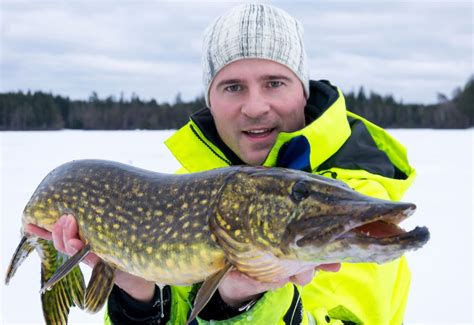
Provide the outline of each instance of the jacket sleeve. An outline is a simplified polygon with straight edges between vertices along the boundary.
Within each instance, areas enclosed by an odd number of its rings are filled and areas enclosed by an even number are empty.
[[[205,307],[209,310],[203,310],[198,317],[198,324],[247,324],[251,323],[256,324],[307,324],[307,319],[304,314],[300,297],[300,288],[290,283],[281,288],[268,291],[253,304],[250,305],[246,310],[238,311],[223,307],[224,302],[217,297],[213,297],[214,302],[211,301],[210,305]]]
[[[147,303],[141,302],[134,299],[124,291],[117,286],[115,284],[110,295],[109,295],[105,317],[105,324],[135,324],[139,325],[164,324],[168,321],[170,312],[170,289],[168,285],[164,287],[161,296],[159,287],[155,287],[155,294],[151,301]],[[160,312],[163,305],[163,314]]]

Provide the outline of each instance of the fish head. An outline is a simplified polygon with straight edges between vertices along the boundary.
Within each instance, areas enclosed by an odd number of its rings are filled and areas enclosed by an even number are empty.
[[[399,223],[415,212],[416,206],[412,203],[396,202],[374,198],[355,191],[341,181],[300,171],[278,168],[242,167],[239,171],[230,176],[223,188],[218,207],[215,225],[221,230],[220,238],[225,237],[226,245],[231,254],[240,258],[247,258],[255,256],[257,251],[263,251],[279,259],[296,260],[309,263],[320,264],[343,262],[369,262],[384,263],[400,257],[407,251],[422,247],[429,240],[429,230],[422,226],[408,232],[399,227]]]

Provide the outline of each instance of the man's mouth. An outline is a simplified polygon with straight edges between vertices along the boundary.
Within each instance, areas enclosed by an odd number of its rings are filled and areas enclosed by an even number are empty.
[[[260,129],[255,129],[243,131],[244,134],[250,137],[255,138],[263,138],[271,134],[275,129],[276,128],[264,128]]]

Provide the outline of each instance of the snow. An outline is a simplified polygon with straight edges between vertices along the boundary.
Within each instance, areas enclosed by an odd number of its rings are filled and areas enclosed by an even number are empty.
[[[473,284],[472,280],[473,186],[473,129],[467,130],[393,130],[389,132],[407,146],[410,160],[417,170],[418,178],[403,200],[417,203],[418,211],[402,225],[408,230],[417,225],[427,225],[433,237],[423,249],[407,255],[413,275],[412,285],[404,324],[471,324],[473,320],[472,313],[472,298]],[[66,131],[16,132],[0,132],[0,159],[1,271],[3,275],[20,238],[19,232],[21,212],[36,186],[49,171],[60,164],[74,159],[95,158],[114,160],[152,170],[169,173],[177,169],[178,163],[162,143],[173,131]],[[19,269],[9,286],[5,286],[2,279],[0,301],[0,324],[24,324],[43,323],[39,294],[39,259],[34,252]],[[70,314],[70,324],[103,323],[103,310],[93,316],[74,307]],[[83,267],[86,280],[91,272]]]

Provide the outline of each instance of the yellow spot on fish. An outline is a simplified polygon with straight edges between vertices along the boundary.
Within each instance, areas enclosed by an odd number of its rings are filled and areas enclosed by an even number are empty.
[[[153,249],[153,247],[149,246],[146,248],[147,253],[150,254],[152,253]]]
[[[177,232],[174,232],[172,236],[172,238],[175,238],[173,239],[177,238],[178,234]]]
[[[139,212],[143,212],[144,211],[143,207],[137,207],[137,211]]]
[[[136,236],[134,235],[132,235],[131,238],[130,237],[132,243],[134,243],[136,240]]]
[[[61,191],[65,194],[67,194],[69,192],[68,189],[64,189]]]
[[[202,206],[203,205],[207,205],[208,204],[208,200],[206,199],[205,199],[201,201]]]
[[[131,227],[133,230],[137,230],[137,225],[136,224],[132,224]]]
[[[98,233],[98,235],[99,239],[103,239],[104,237],[105,236],[101,233]]]
[[[236,237],[240,235],[241,234],[241,230],[236,230],[235,229],[234,234]]]
[[[154,215],[157,216],[162,216],[163,214],[163,212],[159,210],[155,211],[154,210]]]
[[[202,237],[202,233],[198,233],[193,237],[197,239]]]
[[[118,241],[117,244],[118,247],[121,248],[123,247],[123,242],[122,241]]]
[[[115,229],[119,229],[120,227],[120,225],[116,223],[117,224],[113,224],[113,228]]]
[[[98,200],[100,204],[105,204],[106,200],[103,198],[99,198]]]
[[[82,190],[81,194],[83,197],[87,197],[87,192],[83,191]]]
[[[97,216],[95,220],[97,223],[102,223],[102,218],[98,216]]]
[[[183,224],[183,229],[187,228],[189,226],[190,222],[188,221]]]
[[[165,230],[165,234],[169,234],[169,233],[172,229],[173,228],[169,227]]]
[[[79,198],[75,195],[71,197],[73,198],[72,199],[75,201],[79,200],[77,199]]]
[[[146,226],[145,224],[145,227],[148,231],[151,227],[151,226],[147,224]]]
[[[104,184],[104,188],[107,190],[111,189],[110,188],[110,185],[108,184]]]
[[[187,209],[188,208],[188,204],[186,202],[182,204],[184,205],[181,206],[181,209]]]
[[[173,260],[169,259],[166,260],[166,264],[169,268],[173,268],[175,266]]]

